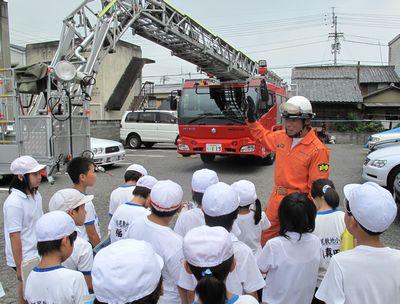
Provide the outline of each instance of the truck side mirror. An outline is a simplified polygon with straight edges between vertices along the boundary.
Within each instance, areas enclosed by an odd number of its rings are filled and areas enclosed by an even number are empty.
[[[171,110],[176,111],[177,109],[177,98],[172,96],[171,95],[170,102],[170,108]]]
[[[267,84],[265,80],[266,79],[262,79],[260,85],[260,99],[266,103],[269,101],[269,94]]]

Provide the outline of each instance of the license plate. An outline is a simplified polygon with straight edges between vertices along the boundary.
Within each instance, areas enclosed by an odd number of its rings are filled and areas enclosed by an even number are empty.
[[[222,144],[206,144],[206,152],[210,152],[217,153],[222,152]]]

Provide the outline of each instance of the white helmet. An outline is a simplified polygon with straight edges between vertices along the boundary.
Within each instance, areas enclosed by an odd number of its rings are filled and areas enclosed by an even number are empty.
[[[308,99],[302,96],[294,96],[289,99],[285,103],[281,104],[280,108],[281,114],[283,118],[293,118],[310,119],[314,117],[315,115],[313,112],[311,103]]]

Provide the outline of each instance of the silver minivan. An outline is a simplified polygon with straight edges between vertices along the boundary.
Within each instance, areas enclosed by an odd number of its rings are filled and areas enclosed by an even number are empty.
[[[176,143],[179,134],[177,120],[177,111],[159,110],[144,110],[142,111],[129,111],[125,112],[121,120],[120,135],[120,139],[129,147],[135,149],[140,148],[142,144],[147,148],[151,147],[156,143]]]

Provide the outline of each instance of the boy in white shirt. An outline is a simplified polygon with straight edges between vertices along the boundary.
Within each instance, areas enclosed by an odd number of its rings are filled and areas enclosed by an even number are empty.
[[[157,183],[157,179],[149,175],[147,175],[140,178],[137,182],[136,186],[133,191],[133,198],[118,207],[111,219],[109,225],[110,235],[110,239],[112,243],[120,240],[125,238],[125,235],[130,225],[137,219],[141,217],[146,216],[150,214],[150,210],[146,209],[150,207],[150,192],[153,186]]]
[[[73,188],[77,190],[86,195],[87,187],[93,187],[96,181],[95,165],[92,160],[84,157],[74,157],[69,163],[67,169],[68,174],[73,182]],[[85,204],[86,216],[84,226],[80,227],[79,235],[84,239],[90,242],[93,247],[99,244],[101,240],[101,236],[100,231],[99,222],[98,218],[93,202],[89,202]]]
[[[368,182],[363,184],[349,184],[344,187],[345,203],[346,210],[345,221],[347,229],[357,240],[357,245],[354,249],[342,252],[332,257],[326,274],[316,294],[316,298],[328,304],[334,303],[369,304],[400,303],[400,251],[385,246],[380,239],[380,234],[387,230],[396,218],[397,212],[397,206],[390,192],[373,182]]]
[[[169,226],[174,216],[182,206],[183,191],[181,186],[169,180],[163,180],[156,183],[153,187],[150,194],[151,214],[140,218],[131,224],[126,234],[126,238],[130,238],[147,241],[152,245],[156,253],[162,257],[165,266],[162,271],[164,295],[162,303],[175,304],[186,303],[186,293],[177,289],[177,284],[180,272],[183,268],[182,237],[171,230]]]
[[[138,164],[131,164],[126,170],[124,176],[125,184],[120,186],[112,191],[110,196],[109,207],[109,216],[112,217],[117,208],[122,204],[126,203],[132,199],[132,193],[139,178],[148,174],[146,169],[142,166]]]
[[[56,192],[51,198],[49,202],[49,211],[55,211],[57,210],[65,212],[73,219],[76,226],[82,226],[85,219],[85,204],[93,200],[93,195],[84,195],[77,190],[72,188],[68,189],[63,189]],[[92,248],[89,242],[78,236],[77,237],[74,243],[73,251],[70,257],[62,263],[63,266],[69,269],[80,271],[83,274],[89,290],[92,291],[92,282],[91,273],[93,262],[93,253]]]
[[[6,258],[7,265],[15,269],[17,273],[18,285],[18,299],[19,303],[24,303],[23,298],[22,283],[21,262],[24,260],[30,260],[38,256],[36,245],[37,243],[34,228],[37,221],[43,214],[42,205],[42,198],[38,190],[42,178],[40,171],[44,170],[46,166],[39,164],[36,160],[29,156],[22,156],[11,162],[10,171],[14,176],[10,186],[10,193],[3,205],[5,246]]]
[[[53,211],[42,216],[38,221],[36,225],[37,248],[41,259],[39,265],[32,270],[27,279],[25,290],[25,298],[28,304],[49,303],[78,304],[84,297],[88,295],[88,289],[82,273],[72,270],[64,268],[61,264],[72,254],[73,249],[73,245],[77,235],[77,228],[72,218],[64,212],[60,211]]]
[[[257,265],[251,249],[237,238],[231,231],[235,220],[238,214],[239,202],[238,196],[231,186],[221,182],[219,182],[207,188],[204,194],[202,202],[202,207],[204,212],[206,225],[211,227],[220,226],[226,229],[230,234],[232,240],[234,253],[237,264],[235,269],[229,273],[226,282],[227,289],[230,293],[238,295],[247,294],[251,295],[257,299],[257,291],[263,288],[265,284]],[[181,272],[178,285],[182,288],[189,291],[194,291],[197,283],[195,278],[183,270]]]
[[[216,172],[212,170],[206,169],[202,169],[194,172],[192,178],[191,184],[192,188],[192,196],[194,208],[181,212],[175,224],[174,231],[183,237],[193,228],[200,226],[205,225],[204,214],[201,208],[201,203],[205,190],[210,186],[219,182],[219,179]]]

